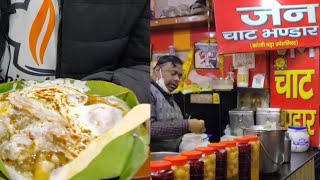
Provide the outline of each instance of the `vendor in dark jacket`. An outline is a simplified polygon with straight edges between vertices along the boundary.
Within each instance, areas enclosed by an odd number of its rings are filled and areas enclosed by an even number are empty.
[[[153,71],[151,83],[150,87],[151,95],[151,151],[155,152],[160,151],[179,151],[179,145],[180,145],[182,136],[189,131],[195,133],[202,133],[204,130],[204,121],[196,119],[184,119],[181,111],[174,99],[171,93],[178,87],[179,81],[182,75],[182,61],[178,57],[172,56],[162,56],[158,61]]]
[[[102,80],[112,82],[126,87],[132,90],[137,96],[140,103],[149,103],[150,63],[150,0],[84,0],[78,1],[64,0],[62,3],[62,13],[58,60],[57,73],[57,78],[72,78],[86,80]]]

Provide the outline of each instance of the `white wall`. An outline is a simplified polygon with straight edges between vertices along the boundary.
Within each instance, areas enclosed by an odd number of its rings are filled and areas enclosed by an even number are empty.
[[[183,4],[189,5],[189,6],[193,4],[196,0],[168,0],[168,5],[171,6],[177,6]]]
[[[153,0],[155,1],[156,11],[156,16],[157,18],[161,15],[162,9],[168,6],[178,6],[182,4],[184,4],[190,6],[197,0]]]

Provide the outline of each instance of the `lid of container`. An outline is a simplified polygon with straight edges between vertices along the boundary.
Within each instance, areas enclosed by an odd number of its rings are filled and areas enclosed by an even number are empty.
[[[226,145],[222,143],[209,143],[211,144],[207,145],[215,150],[218,150],[223,149],[227,146]]]
[[[245,107],[241,107],[239,108],[235,108],[229,111],[253,111],[254,109],[253,108]]]
[[[198,147],[200,148],[196,148],[195,150],[201,152],[206,155],[210,155],[214,153],[214,149],[211,147]]]
[[[250,139],[248,140],[250,141],[258,141],[259,139],[259,137],[254,135],[247,135],[243,137]]]
[[[255,114],[253,112],[247,111],[239,111],[237,112],[229,112],[229,116],[252,116]]]
[[[195,151],[187,151],[180,153],[184,156],[185,156],[190,160],[195,159],[199,159],[201,157],[202,153],[203,152]]]
[[[200,134],[192,133],[188,133],[183,135],[183,139],[197,140],[201,140],[208,137],[208,135],[204,133]]]
[[[150,164],[150,170],[154,172],[156,171],[167,170],[171,169],[171,165],[172,163],[168,161],[164,161],[163,160],[159,161],[151,161]]]
[[[254,112],[254,110],[250,108],[236,108],[231,110],[230,109],[229,114],[253,114]]]
[[[254,126],[246,127],[240,127],[246,132],[254,133],[265,132],[271,132],[282,131],[286,131],[286,128],[280,126],[264,128],[266,127],[263,125],[252,125]]]
[[[300,126],[288,126],[289,129],[298,130],[306,130],[307,128],[308,127]]]
[[[187,158],[186,156],[176,155],[178,156],[166,156],[164,159],[164,160],[169,161],[172,163],[172,166],[181,166],[186,164],[188,159]]]
[[[225,146],[228,147],[235,147],[236,145],[236,141],[221,141],[220,143],[227,145]]]
[[[244,144],[249,142],[249,138],[243,137],[241,138],[235,138],[234,141],[235,141],[242,144],[243,142]]]
[[[281,109],[279,108],[257,108],[257,113],[261,111],[274,112],[280,112]]]

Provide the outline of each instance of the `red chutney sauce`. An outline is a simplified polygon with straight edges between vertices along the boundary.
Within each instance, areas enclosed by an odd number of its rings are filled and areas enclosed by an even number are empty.
[[[188,158],[188,162],[190,165],[190,180],[203,180],[204,178],[204,162],[202,158],[202,152],[196,151],[185,151],[187,152],[182,152],[182,155],[187,157]]]
[[[242,179],[251,180],[251,144],[249,144],[249,139],[245,137],[241,138],[237,138],[234,140],[238,143],[237,144],[239,151],[239,178],[240,180]]]
[[[212,143],[208,145],[208,146],[213,148],[216,155],[216,180],[226,180],[227,178],[227,154],[226,145],[222,143]]]
[[[171,162],[167,161],[152,161],[150,162],[151,178],[153,180],[174,180],[174,174],[172,170],[171,169]]]

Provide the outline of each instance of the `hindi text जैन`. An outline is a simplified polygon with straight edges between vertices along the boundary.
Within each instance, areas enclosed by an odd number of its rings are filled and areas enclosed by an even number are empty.
[[[304,89],[305,84],[307,83],[311,83],[312,79],[312,75],[315,74],[315,70],[282,70],[280,71],[275,71],[276,90],[278,94],[286,94],[286,99],[293,98],[298,98],[298,92],[302,99],[307,100],[313,97],[314,93],[312,87],[307,93]],[[298,78],[300,76],[305,76],[300,79],[300,82]],[[291,95],[291,88],[293,92]],[[292,79],[292,84],[291,81],[291,77]],[[283,86],[280,84],[284,84]]]
[[[290,126],[303,126],[307,127],[309,135],[315,135],[315,131],[313,128],[313,127],[315,123],[315,119],[317,111],[315,110],[283,110],[285,115],[284,115],[283,119],[285,127],[287,128]],[[302,124],[301,122],[302,120]]]
[[[272,21],[274,26],[280,26],[282,25],[281,18],[281,10],[285,10],[283,17],[287,22],[292,22],[292,23],[301,21],[304,17],[305,13],[307,13],[308,21],[309,24],[315,24],[316,22],[316,10],[319,6],[319,4],[303,4],[299,5],[283,5],[271,7],[270,8],[264,7],[247,7],[237,8],[237,12],[253,12],[253,15],[259,17],[256,21],[251,19],[249,14],[242,14],[241,17],[242,22],[250,26],[260,26],[267,23],[268,19],[268,16],[272,16]]]

